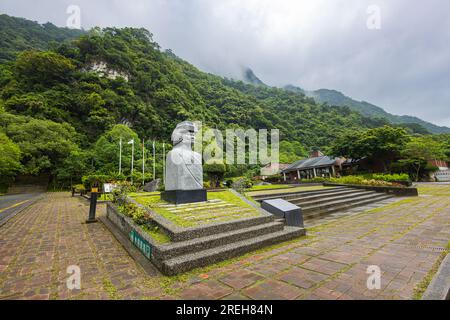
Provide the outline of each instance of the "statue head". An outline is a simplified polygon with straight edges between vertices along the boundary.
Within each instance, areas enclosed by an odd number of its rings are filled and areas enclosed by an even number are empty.
[[[197,125],[193,122],[189,121],[183,121],[177,125],[172,134],[171,139],[174,147],[175,146],[179,144],[187,144],[191,145],[194,143],[195,139],[195,135],[198,131]]]

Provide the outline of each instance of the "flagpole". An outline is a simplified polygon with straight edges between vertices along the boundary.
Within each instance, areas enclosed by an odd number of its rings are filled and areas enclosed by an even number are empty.
[[[143,139],[143,143],[142,156],[142,184],[144,187],[145,183],[145,177],[144,179],[145,171],[145,139]]]
[[[165,143],[163,143],[163,184],[165,184]]]
[[[120,175],[122,171],[121,168],[122,162],[121,164],[122,160],[121,162],[122,158],[122,137],[120,137],[119,148],[119,175]]]
[[[155,174],[155,162],[156,164],[155,160],[156,162],[155,153],[155,140],[153,140],[153,180],[155,180],[156,179]]]
[[[133,185],[133,174],[134,158],[134,138],[132,141],[132,154],[131,169],[131,182]]]

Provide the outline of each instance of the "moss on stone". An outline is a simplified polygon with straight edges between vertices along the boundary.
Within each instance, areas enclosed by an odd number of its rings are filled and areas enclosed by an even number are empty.
[[[170,237],[160,230],[159,228],[155,227],[149,227],[145,225],[144,225],[140,227],[154,240],[159,243],[168,243],[171,241]]]
[[[428,272],[426,276],[422,279],[420,283],[415,286],[413,293],[413,300],[421,300],[423,295],[427,289],[433,279],[445,257],[450,253],[450,241],[446,246],[446,250],[442,252],[432,267]]]

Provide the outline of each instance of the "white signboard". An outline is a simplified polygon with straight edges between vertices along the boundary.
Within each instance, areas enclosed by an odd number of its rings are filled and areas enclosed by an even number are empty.
[[[106,182],[103,186],[103,192],[106,193],[111,193],[116,186],[115,184],[107,183]]]

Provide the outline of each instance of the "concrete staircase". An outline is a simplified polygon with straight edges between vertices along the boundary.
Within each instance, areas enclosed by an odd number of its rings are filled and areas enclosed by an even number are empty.
[[[338,212],[388,199],[394,197],[394,195],[383,193],[347,187],[331,187],[326,189],[291,193],[283,193],[261,196],[255,196],[254,199],[260,202],[267,199],[272,199],[281,198],[294,204],[302,208],[303,216],[304,220],[306,220],[333,213]]]
[[[224,227],[228,231],[221,232],[219,231],[213,234],[198,237],[194,231],[191,238],[186,240],[159,246],[153,252],[154,263],[164,274],[173,275],[241,255],[251,251],[305,235],[305,228],[289,227],[284,225],[284,221],[277,219],[273,216],[265,216],[251,219],[255,219],[254,223],[248,223],[249,221],[239,224],[234,223],[231,231],[228,225]]]

